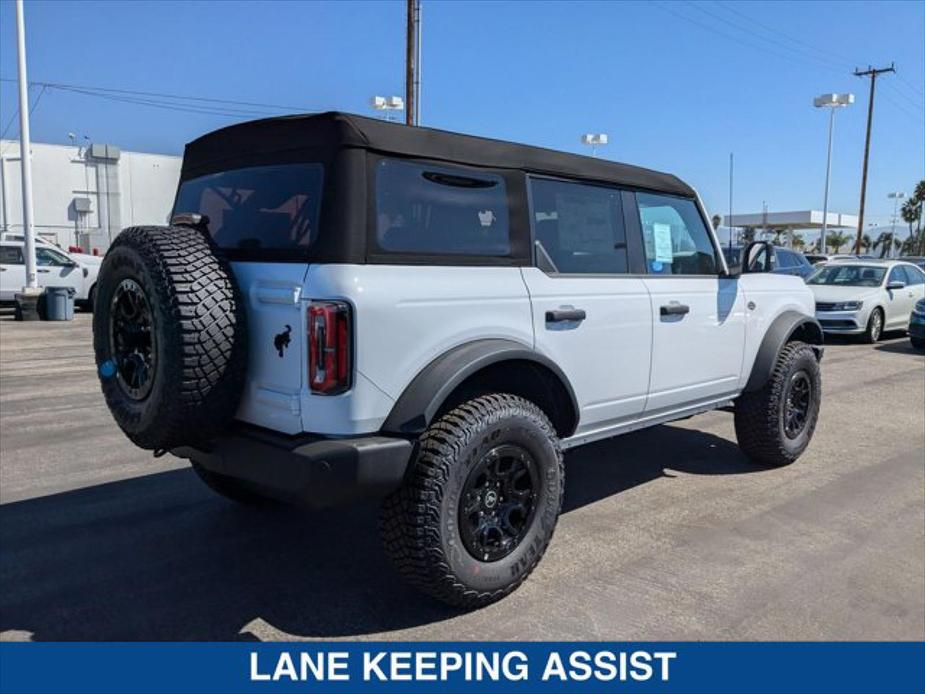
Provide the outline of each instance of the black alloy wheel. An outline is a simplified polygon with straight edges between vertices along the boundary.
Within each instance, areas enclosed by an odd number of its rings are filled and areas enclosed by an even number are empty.
[[[795,373],[790,379],[784,401],[783,414],[782,412],[784,432],[788,439],[795,439],[802,433],[806,426],[814,394],[811,380],[806,372],[801,370]]]
[[[134,279],[126,278],[121,281],[113,294],[110,311],[110,352],[113,358],[116,380],[126,396],[136,401],[142,400],[151,392],[156,368],[157,348],[153,313],[148,300],[140,285]]]
[[[460,497],[459,520],[461,538],[466,549],[475,559],[486,562],[498,561],[516,549],[530,527],[535,510],[535,503],[539,482],[536,462],[527,450],[519,445],[503,444],[489,450],[470,472]]]

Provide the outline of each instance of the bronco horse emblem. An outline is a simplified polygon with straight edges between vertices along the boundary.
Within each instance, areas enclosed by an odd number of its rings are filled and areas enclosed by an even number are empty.
[[[284,350],[290,345],[291,337],[290,338],[291,330],[291,326],[286,323],[284,331],[276,335],[275,335],[273,344],[281,359],[284,355]]]

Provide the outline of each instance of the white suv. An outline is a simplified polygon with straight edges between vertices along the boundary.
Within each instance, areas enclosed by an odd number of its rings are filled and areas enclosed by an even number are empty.
[[[103,390],[117,423],[138,446],[186,457],[207,484],[226,497],[251,504],[279,498],[321,507],[370,496],[384,497],[381,525],[385,546],[401,573],[421,589],[451,604],[471,607],[497,600],[515,589],[535,567],[551,539],[561,507],[564,480],[563,451],[582,444],[717,408],[733,406],[739,444],[756,465],[781,465],[795,460],[809,444],[819,412],[822,331],[813,316],[813,297],[800,278],[763,273],[730,275],[696,191],[672,175],[576,155],[335,113],[244,122],[187,144],[171,227],[130,227],[115,240],[103,263],[94,325],[96,357]]]

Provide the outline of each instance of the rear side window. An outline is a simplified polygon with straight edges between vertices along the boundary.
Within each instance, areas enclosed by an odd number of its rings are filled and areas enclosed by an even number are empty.
[[[650,274],[675,275],[717,275],[719,266],[710,236],[693,200],[641,192],[636,194],[643,234],[647,266]]]
[[[925,284],[925,272],[915,266],[902,266],[909,281],[908,284],[913,285],[918,285]]]
[[[317,237],[323,184],[323,166],[317,162],[251,167],[230,170],[185,181],[181,184],[173,213],[199,213],[209,216],[209,232],[216,245],[225,249],[264,250],[303,250],[308,248]]]
[[[799,263],[795,255],[788,251],[780,249],[776,251],[779,261],[779,266],[785,268],[790,268],[797,267]]]
[[[544,253],[556,271],[563,273],[620,274],[628,272],[627,244],[622,211],[621,192],[615,189],[569,182],[541,179],[529,179],[532,204],[531,217],[538,253]]]
[[[504,179],[499,175],[454,167],[389,159],[382,159],[376,167],[376,242],[381,250],[401,254],[491,256],[508,256],[511,251],[507,195]]]
[[[11,246],[0,246],[0,264],[15,264],[20,265],[24,264],[22,252],[19,247]]]

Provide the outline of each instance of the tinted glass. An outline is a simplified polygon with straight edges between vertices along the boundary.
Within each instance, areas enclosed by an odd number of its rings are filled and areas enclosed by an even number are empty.
[[[19,247],[11,246],[0,246],[0,263],[5,264],[24,264],[22,252]]]
[[[710,235],[693,200],[647,193],[636,193],[643,233],[648,271],[653,274],[716,275],[719,267]]]
[[[902,266],[908,279],[908,283],[911,285],[918,285],[925,284],[925,273],[917,267],[911,266]]]
[[[888,279],[888,283],[896,281],[901,282],[908,284],[908,279],[905,271],[902,266],[895,266],[890,272]]]
[[[874,287],[881,285],[887,271],[884,267],[831,264],[822,267],[807,279],[807,285],[859,286]]]
[[[201,213],[209,216],[209,232],[217,246],[228,249],[307,249],[316,238],[320,211],[324,168],[317,162],[236,169],[188,180],[180,186],[173,213]]]
[[[36,264],[39,266],[65,266],[70,265],[72,261],[63,254],[47,248],[39,247],[36,250]]]
[[[500,176],[461,168],[385,159],[378,164],[376,179],[376,235],[378,246],[385,251],[430,255],[506,256],[510,254],[510,241],[507,197],[504,179]]]
[[[796,267],[798,263],[792,253],[783,249],[777,249],[776,252],[778,259],[778,265],[782,268],[791,268]]]
[[[559,273],[626,273],[628,269],[627,249],[620,191],[610,188],[542,179],[531,179],[532,219],[535,240]]]

